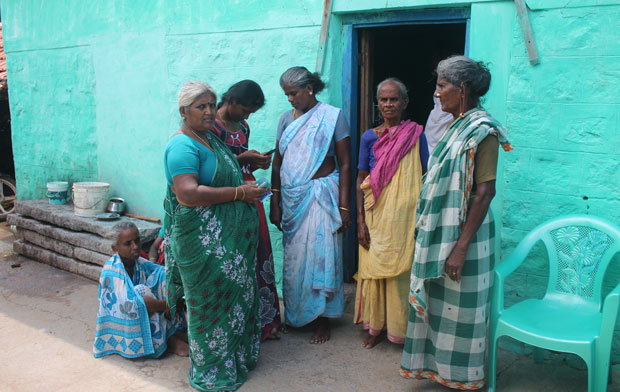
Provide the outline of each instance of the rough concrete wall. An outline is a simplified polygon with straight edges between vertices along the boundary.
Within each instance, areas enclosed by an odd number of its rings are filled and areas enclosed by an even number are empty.
[[[513,47],[507,103],[507,123],[515,150],[504,155],[503,254],[508,254],[527,232],[547,219],[567,214],[590,214],[606,218],[620,225],[620,189],[617,184],[620,177],[620,94],[620,32],[617,27],[620,14],[620,6],[550,9],[530,12],[530,17],[541,60],[540,66],[529,65],[523,38],[518,23],[514,28],[512,38]],[[534,262],[518,269],[507,282],[507,305],[528,297],[541,297],[545,292],[548,270],[544,248],[539,245],[532,252]],[[605,285],[606,292],[620,280],[619,259],[609,267]],[[613,360],[620,361],[620,339],[615,338]]]
[[[252,132],[249,148],[264,151],[274,148],[277,122],[281,113],[290,107],[278,84],[279,75],[289,67],[300,64],[314,70],[316,59],[323,4],[322,0],[272,1],[267,8],[261,0],[217,4],[184,0],[137,1],[96,3],[71,0],[61,4],[31,0],[8,0],[2,2],[13,121],[13,135],[19,197],[23,199],[45,198],[45,183],[51,180],[85,181],[99,180],[111,183],[110,194],[125,197],[130,212],[161,218],[165,183],[162,155],[169,137],[180,126],[176,95],[184,82],[193,79],[208,81],[220,95],[228,86],[242,79],[254,79],[264,88],[267,104],[249,119]],[[280,233],[272,227],[272,239],[276,260],[281,260],[282,247]],[[270,171],[254,173],[258,176],[270,177]]]
[[[91,181],[97,179],[97,162],[95,128],[95,103],[93,92],[95,85],[92,56],[83,46],[53,50],[30,50],[8,54],[7,61],[9,72],[9,87],[11,114],[12,141],[16,173],[18,198],[23,200],[44,197],[46,192],[46,183],[50,181]]]

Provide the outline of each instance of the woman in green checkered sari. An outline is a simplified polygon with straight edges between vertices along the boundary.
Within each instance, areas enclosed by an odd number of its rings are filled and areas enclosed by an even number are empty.
[[[264,195],[265,190],[244,183],[238,161],[225,144],[211,130],[215,120],[216,108],[216,96],[210,86],[202,82],[188,82],[179,92],[179,110],[184,124],[171,138],[164,153],[165,171],[169,187],[164,205],[166,213],[165,222],[166,280],[170,310],[173,316],[180,299],[184,297],[187,308],[188,334],[191,363],[188,378],[192,387],[202,391],[228,391],[238,389],[245,380],[248,372],[256,366],[260,342],[260,329],[258,313],[259,301],[255,271],[255,258],[258,239],[258,214],[255,203]]]
[[[484,373],[486,324],[494,263],[494,223],[489,207],[494,196],[498,149],[500,142],[506,151],[511,149],[507,139],[505,128],[479,107],[480,99],[489,89],[491,76],[485,65],[463,56],[455,56],[440,62],[437,68],[438,77],[436,95],[440,99],[443,111],[451,113],[454,118],[432,154],[417,207],[416,240],[411,278],[410,302],[411,308],[401,367],[401,376],[414,379],[429,378],[447,387],[464,390],[475,390],[484,386]]]

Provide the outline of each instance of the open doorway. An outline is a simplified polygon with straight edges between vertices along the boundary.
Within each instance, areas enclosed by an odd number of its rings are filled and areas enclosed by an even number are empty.
[[[350,115],[349,119],[352,125],[351,150],[353,168],[352,179],[357,177],[357,161],[360,137],[368,129],[380,124],[376,99],[376,85],[387,77],[397,77],[408,87],[410,100],[405,117],[425,126],[429,114],[433,107],[433,94],[436,82],[434,71],[439,61],[451,55],[467,54],[467,42],[469,9],[436,9],[419,11],[395,11],[372,15],[354,15],[343,18],[343,25],[350,26],[348,32],[351,45],[345,50],[346,56],[343,69],[343,80],[351,80],[350,89],[345,86],[345,101],[343,106]],[[357,270],[358,249],[356,220],[352,218],[352,224],[344,237],[344,273],[345,281],[350,281]],[[352,187],[350,197],[352,207],[356,205],[355,187]]]
[[[406,118],[424,125],[433,106],[432,96],[436,82],[434,71],[438,61],[451,55],[465,54],[467,25],[465,21],[446,23],[420,24],[365,28],[359,30],[359,53],[358,57],[359,71],[358,91],[359,101],[359,133],[380,124],[376,99],[376,85],[387,77],[397,77],[408,87],[410,102],[407,109]]]

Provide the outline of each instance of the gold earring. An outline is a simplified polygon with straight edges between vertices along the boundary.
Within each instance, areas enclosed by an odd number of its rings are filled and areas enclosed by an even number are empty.
[[[464,118],[464,94],[461,94],[460,105],[460,111],[459,118]]]
[[[310,94],[312,97],[313,93],[314,92],[309,92],[309,96]]]

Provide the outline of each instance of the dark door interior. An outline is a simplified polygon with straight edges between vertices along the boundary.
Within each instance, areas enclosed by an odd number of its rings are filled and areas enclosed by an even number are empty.
[[[409,102],[406,117],[418,123],[424,125],[433,106],[432,96],[436,83],[434,69],[440,60],[449,56],[464,53],[466,37],[466,23],[423,24],[407,25],[361,29],[359,43],[359,114],[360,134],[368,128],[379,125],[380,121],[376,104],[376,85],[388,77],[395,77],[403,81],[409,91]]]

